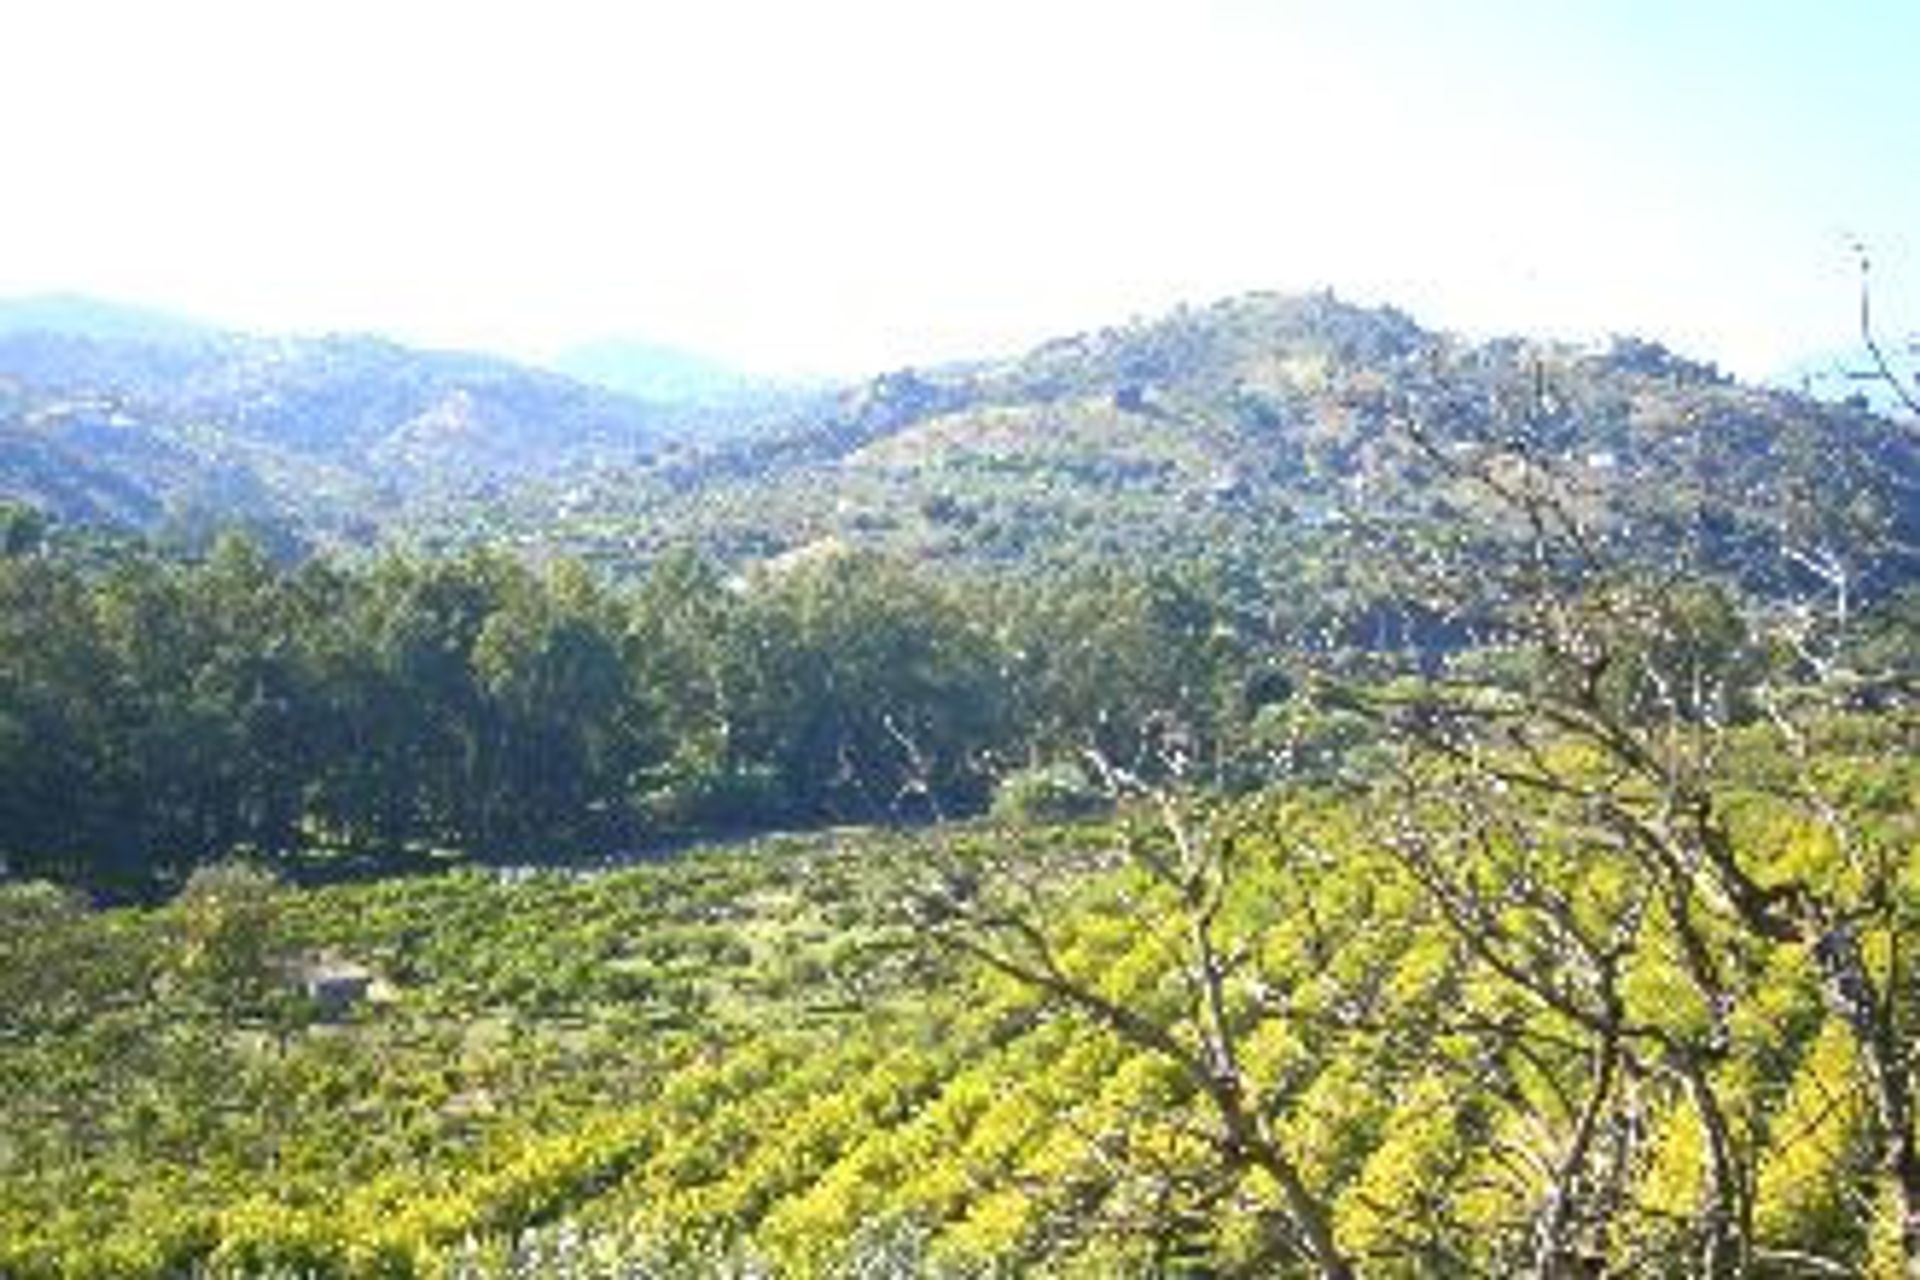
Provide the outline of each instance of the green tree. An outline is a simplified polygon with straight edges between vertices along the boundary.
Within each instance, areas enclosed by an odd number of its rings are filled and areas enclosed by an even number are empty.
[[[752,733],[740,746],[746,756],[774,766],[796,811],[807,815],[931,816],[952,805],[975,805],[984,798],[987,779],[985,754],[1001,740],[1006,702],[995,647],[955,595],[899,564],[860,554],[830,557],[754,584],[747,598],[734,651],[737,688],[751,709],[744,718]]]
[[[1378,822],[1475,952],[1531,1003],[1556,1010],[1589,1044],[1591,1104],[1599,1111],[1629,1104],[1609,1063],[1634,1061],[1685,1097],[1704,1153],[1704,1190],[1687,1212],[1675,1264],[1711,1277],[1747,1274],[1770,1259],[1756,1222],[1754,1141],[1743,1129],[1743,1087],[1725,1068],[1756,1029],[1737,1018],[1765,974],[1810,964],[1830,1026],[1858,1051],[1858,1084],[1872,1100],[1878,1155],[1868,1182],[1884,1190],[1905,1272],[1920,1275],[1920,1154],[1916,1153],[1914,1017],[1904,944],[1919,923],[1904,854],[1889,843],[1872,804],[1846,781],[1861,750],[1905,749],[1912,732],[1903,715],[1861,723],[1855,694],[1885,682],[1862,666],[1847,592],[1784,600],[1743,590],[1709,544],[1664,564],[1609,536],[1609,511],[1517,422],[1510,438],[1447,446],[1410,416],[1412,443],[1484,513],[1472,536],[1409,546],[1407,530],[1385,529],[1374,557],[1404,566],[1403,592],[1500,640],[1507,663],[1441,661],[1391,689],[1354,687],[1350,705],[1369,707],[1398,755],[1396,802]],[[1541,1270],[1571,1243],[1580,1191],[1594,1187],[1574,1157],[1593,1150],[1575,1137],[1537,1220]],[[1808,1241],[1823,1267],[1845,1269],[1854,1243],[1838,1238]],[[1847,558],[1870,563],[1883,549],[1864,533]],[[1573,850],[1557,869],[1550,851]]]
[[[640,745],[632,739],[631,691],[621,649],[619,609],[578,564],[562,563],[541,577],[521,576],[509,580],[498,608],[490,614],[473,643],[472,660],[479,686],[492,704],[487,726],[497,737],[487,754],[493,776],[476,780],[484,790],[480,837],[488,846],[510,841],[528,850],[544,842],[575,848],[627,836],[628,786]]]

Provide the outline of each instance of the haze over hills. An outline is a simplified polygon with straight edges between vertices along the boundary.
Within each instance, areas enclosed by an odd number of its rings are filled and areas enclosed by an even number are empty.
[[[421,351],[375,337],[278,338],[236,335],[136,310],[61,298],[0,307],[0,491],[69,520],[152,528],[171,520],[277,522],[318,543],[407,535],[454,543],[504,539],[628,569],[679,543],[737,564],[843,544],[965,564],[1021,567],[1177,553],[1265,561],[1276,542],[1309,542],[1349,515],[1431,505],[1397,424],[1414,419],[1435,436],[1463,441],[1525,428],[1595,483],[1643,503],[1640,529],[1676,528],[1684,505],[1715,507],[1715,536],[1731,547],[1775,539],[1796,458],[1818,456],[1820,441],[1846,435],[1883,474],[1823,478],[1861,486],[1920,475],[1911,441],[1860,408],[1737,383],[1710,367],[1633,338],[1595,349],[1519,338],[1476,343],[1427,329],[1396,309],[1359,307],[1323,294],[1252,294],[1046,343],[1019,357],[888,373],[837,393],[777,388],[664,348],[610,342],[554,360],[600,384],[487,356]],[[651,401],[608,387],[652,388]]]
[[[806,389],[783,381],[757,376],[700,354],[641,338],[615,337],[571,345],[540,361],[543,366],[581,381],[653,402],[721,409],[775,403],[802,393]]]
[[[0,303],[0,493],[39,505],[62,519],[144,528],[175,519],[278,523],[304,534],[364,540],[395,519],[434,503],[472,501],[499,484],[611,459],[634,460],[691,429],[692,409],[655,403],[487,355],[418,350],[375,336],[276,337],[234,333],[145,310],[70,296]]]
[[[214,338],[221,331],[215,326],[164,310],[99,299],[78,294],[46,294],[15,298],[0,298],[0,336],[39,332],[105,341],[127,341],[169,344],[188,343]]]

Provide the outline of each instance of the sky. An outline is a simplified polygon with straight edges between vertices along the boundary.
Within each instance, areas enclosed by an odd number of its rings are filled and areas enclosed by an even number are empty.
[[[1889,338],[1920,329],[1920,4],[1909,0],[1161,0],[713,0],[503,3],[420,0],[65,0],[9,6],[0,39],[0,294],[79,291],[266,330],[378,329],[411,341],[533,355],[596,336],[628,334],[708,353],[762,372],[845,375],[986,354],[1248,290],[1328,288],[1469,335],[1521,332],[1588,340],[1633,331],[1750,377],[1850,344],[1855,324],[1854,241],[1872,248],[1876,306]]]

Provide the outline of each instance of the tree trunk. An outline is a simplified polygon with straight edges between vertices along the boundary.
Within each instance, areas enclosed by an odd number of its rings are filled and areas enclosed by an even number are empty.
[[[1616,1029],[1608,1028],[1598,1052],[1593,1087],[1566,1150],[1556,1169],[1548,1201],[1540,1216],[1535,1235],[1535,1274],[1542,1280],[1551,1280],[1574,1272],[1570,1234],[1578,1219],[1582,1183],[1607,1100],[1612,1093],[1621,1051]]]
[[[1228,1141],[1242,1157],[1272,1176],[1281,1189],[1287,1215],[1305,1243],[1321,1280],[1353,1280],[1354,1268],[1338,1247],[1326,1205],[1306,1185],[1297,1168],[1265,1131],[1256,1116],[1249,1114],[1236,1080],[1215,1078],[1208,1087],[1226,1128]]]
[[[1733,1280],[1750,1272],[1751,1216],[1740,1162],[1734,1149],[1734,1140],[1701,1063],[1689,1060],[1684,1067],[1689,1088],[1704,1131],[1709,1158],[1709,1198],[1702,1215],[1701,1275],[1708,1280]]]

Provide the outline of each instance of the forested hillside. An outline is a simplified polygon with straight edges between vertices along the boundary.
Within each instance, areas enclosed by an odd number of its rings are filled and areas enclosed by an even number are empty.
[[[1398,311],[1357,307],[1329,295],[1253,295],[1050,343],[1016,359],[887,374],[844,395],[835,411],[709,448],[657,473],[612,473],[583,481],[572,510],[504,505],[499,518],[546,541],[616,565],[688,539],[729,560],[755,560],[835,543],[1002,571],[1171,558],[1299,583],[1339,525],[1352,520],[1447,514],[1429,462],[1407,447],[1407,423],[1456,450],[1525,432],[1530,447],[1558,460],[1614,505],[1614,526],[1651,545],[1704,538],[1725,558],[1773,564],[1782,520],[1807,507],[1810,487],[1892,505],[1904,529],[1920,517],[1911,500],[1920,465],[1912,439],[1865,410],[1745,386],[1655,345],[1621,337],[1600,351],[1517,339],[1475,343],[1425,329]]]
[[[1087,746],[1142,767],[1172,737],[1219,774],[1257,778],[1285,729],[1276,706],[1288,690],[1268,619],[1235,613],[1203,580],[1174,571],[1100,572],[1043,584],[943,580],[871,554],[834,554],[734,583],[691,553],[666,559],[635,584],[611,588],[571,562],[538,569],[498,553],[277,567],[253,542],[230,536],[202,561],[179,561],[127,544],[66,540],[14,510],[10,553],[0,557],[0,854],[14,871],[127,894],[165,890],[196,865],[238,852],[318,875],[463,858],[539,860],[616,855],[687,834],[836,821],[917,821],[980,810],[997,782],[1053,765],[1071,791]]]

